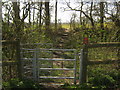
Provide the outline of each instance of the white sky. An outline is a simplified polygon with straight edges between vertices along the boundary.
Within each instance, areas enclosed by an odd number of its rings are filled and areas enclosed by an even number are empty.
[[[70,22],[70,19],[72,15],[72,13],[76,13],[77,15],[77,17],[79,17],[79,13],[81,12],[76,11],[78,12],[72,11],[65,11],[64,12],[63,7],[66,8],[67,6],[65,2],[66,1],[68,2],[69,1],[71,2],[71,6],[74,8],[80,5],[76,3],[73,2],[80,1],[81,1],[81,0],[58,0],[58,16],[57,16],[59,20],[60,18],[61,22]],[[55,12],[54,8],[55,10],[55,6],[51,12],[50,12],[52,16],[51,18],[51,22],[54,22],[55,21],[54,17],[55,19]],[[51,3],[49,4],[55,5],[55,0],[50,0]],[[111,0],[105,0],[109,2],[110,2]],[[28,21],[26,18],[25,21]],[[119,1],[120,1],[120,0],[117,0],[116,1]],[[90,2],[91,0],[88,1]],[[92,0],[95,1],[97,0]],[[115,1],[115,0],[112,0],[113,1]],[[20,0],[22,1],[24,0]],[[44,1],[45,1],[46,0],[44,0]],[[82,0],[83,1],[85,0]],[[99,1],[100,1],[101,0],[99,0]],[[22,15],[22,14],[21,13],[21,15]],[[32,21],[32,20],[31,19],[31,21]]]
[[[62,20],[60,21],[64,23],[67,22],[67,23],[70,22],[71,17],[74,12],[77,16],[77,18],[79,18],[80,12],[78,11],[71,11],[70,9],[66,9],[70,11],[65,11],[64,12],[63,7],[66,8],[67,6],[65,1],[68,1],[66,2],[70,1],[70,5],[72,8],[76,8],[81,5],[78,5],[81,3],[75,3],[78,1],[80,2],[81,0],[62,0],[58,2],[58,17],[57,15],[58,19]],[[51,11],[52,18],[51,16],[51,21],[54,22],[55,18],[54,20],[55,15],[55,11],[54,8],[52,12]],[[86,9],[87,5],[84,5],[83,10]],[[111,0],[107,0],[105,1],[113,3],[111,1]],[[53,0],[53,2],[50,3],[55,3],[55,1]],[[115,0],[117,1],[120,1],[120,0]],[[101,1],[99,0],[96,2]],[[91,1],[89,0],[88,0],[89,2]],[[112,0],[112,1],[116,1],[114,0]],[[110,6],[109,10],[111,8]],[[97,0],[92,0],[95,1]],[[82,0],[83,1],[85,0]],[[104,0],[102,0],[102,1],[103,1]],[[52,1],[52,0],[51,0],[51,1]]]
[[[71,17],[71,14],[76,12],[74,11],[65,11],[62,9],[67,7],[67,5],[66,4],[62,2],[58,2],[58,10],[57,14],[58,12],[57,18],[61,20],[61,22],[69,22]],[[51,21],[54,22],[55,18],[54,20],[55,14],[55,9],[54,11],[55,7],[51,13],[52,16]],[[54,3],[55,3],[55,2],[54,1]],[[74,5],[74,4],[73,3],[73,5]]]

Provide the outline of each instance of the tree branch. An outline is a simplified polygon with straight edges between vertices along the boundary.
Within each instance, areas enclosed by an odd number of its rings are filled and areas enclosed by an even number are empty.
[[[69,3],[66,2],[69,9],[70,7],[71,10],[78,11],[82,12],[85,16],[86,17],[91,21],[92,26],[94,26],[92,15],[92,11],[91,10],[90,12],[90,16],[86,14],[83,10],[72,8]],[[93,5],[93,3],[91,3],[91,8]],[[92,10],[92,8],[90,9]]]
[[[91,17],[87,15],[84,11],[72,8],[69,4],[68,2],[67,5],[71,10],[78,11],[82,12],[90,21],[91,19]]]

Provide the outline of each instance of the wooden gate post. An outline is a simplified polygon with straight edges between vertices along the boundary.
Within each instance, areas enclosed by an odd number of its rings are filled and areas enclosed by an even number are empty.
[[[21,65],[22,61],[21,63],[20,52],[20,40],[17,40],[16,43],[16,57],[18,64],[17,63],[18,76],[20,78],[22,78],[22,69]]]
[[[81,52],[80,63],[80,72],[79,76],[80,74],[79,79],[79,84],[81,84],[86,83],[87,79],[87,68],[88,54],[88,47],[87,49],[86,44],[82,50],[81,48]]]

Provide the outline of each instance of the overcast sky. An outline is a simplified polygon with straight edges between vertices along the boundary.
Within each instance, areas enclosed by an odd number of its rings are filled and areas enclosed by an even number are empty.
[[[60,19],[62,23],[63,22],[69,22],[71,17],[72,13],[75,13],[75,11],[64,11],[64,8],[68,7],[67,6],[65,2],[58,2],[58,13],[57,11],[58,15],[58,19]],[[53,8],[53,11],[51,11],[51,15],[52,15],[51,21],[54,22],[55,18],[54,20],[55,14],[55,10],[54,9],[56,8]],[[56,2],[51,2],[54,3]],[[74,3],[73,5],[75,6]]]
[[[70,18],[71,18],[73,13],[74,13],[78,16],[76,17],[79,18],[80,12],[78,11],[71,11],[70,9],[66,9],[70,11],[64,11],[64,9],[62,9],[67,7],[66,3],[67,2],[70,1],[70,5],[72,8],[76,8],[81,5],[79,4],[81,3],[77,3],[75,2],[85,1],[83,2],[90,1],[88,2],[92,1],[96,2],[100,2],[100,1],[100,0],[86,0],[87,1],[83,0],[58,0],[58,19],[62,20],[60,21],[64,23],[65,22],[70,22]],[[55,11],[53,7],[53,11],[51,13],[52,16],[51,21],[54,22],[55,18],[54,20],[55,13],[54,15]],[[119,1],[120,1],[120,0],[106,0],[105,1],[107,1],[105,2],[112,3],[116,1],[118,2]],[[86,9],[87,5],[85,6],[84,4],[83,10]],[[51,0],[52,2],[50,3],[55,3],[55,0]],[[113,7],[109,7],[109,9],[111,8]],[[101,1],[104,1],[104,0],[103,0],[101,0]],[[65,2],[65,1],[66,1],[66,2]]]
[[[75,11],[64,11],[64,9],[62,9],[67,7],[66,2],[70,1],[72,7],[75,8],[79,6],[79,3],[74,3],[79,1],[80,2],[81,0],[58,0],[58,19],[60,19],[61,20],[61,22],[70,22],[70,19],[72,15],[72,13],[76,13],[77,14],[77,16],[79,18],[79,14],[80,12],[77,11],[75,12]],[[55,21],[55,7],[52,9],[52,11],[50,11],[50,13],[52,17],[51,17],[51,22],[54,22]],[[55,0],[50,0],[50,5],[54,5],[55,6]],[[120,0],[104,0],[108,2],[113,2],[113,1],[120,1]],[[97,1],[96,0],[93,0],[94,2],[97,2],[101,0],[97,0]],[[87,0],[84,2],[89,1],[89,2],[92,1],[92,0]],[[25,20],[25,21],[28,21],[28,19]],[[42,0],[42,1],[45,1],[45,0]],[[15,0],[12,0],[15,1]],[[23,1],[23,0],[20,1]],[[81,1],[84,1],[84,0]],[[66,9],[69,10],[69,9]],[[65,1],[67,1],[65,2]],[[85,9],[85,7],[84,8]],[[36,15],[37,16],[37,14]],[[103,1],[103,0],[102,0]],[[3,11],[4,11],[4,10]],[[3,12],[4,13],[4,12]],[[22,15],[22,14],[21,14]],[[79,19],[78,20],[79,20]],[[32,21],[32,20],[31,21]]]

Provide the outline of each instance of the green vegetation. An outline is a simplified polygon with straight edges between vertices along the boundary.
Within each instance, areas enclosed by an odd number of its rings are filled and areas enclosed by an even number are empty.
[[[105,66],[101,65],[97,65],[95,66],[89,67],[88,74],[89,79],[88,77],[88,82],[94,86],[94,87],[109,88],[119,88],[120,86],[120,81],[118,80],[120,80],[119,76],[120,78],[120,73],[118,69],[117,71],[116,67],[115,69],[113,65],[103,65]]]
[[[112,66],[110,65],[99,65],[94,66],[89,66],[88,69],[88,82],[83,84],[77,85],[71,85],[67,83],[62,86],[62,88],[67,88],[67,89],[71,88],[75,88],[79,90],[79,89],[81,90],[88,89],[92,90],[93,89],[98,89],[96,90],[101,89],[99,90],[106,89],[115,89],[120,88],[120,72],[118,70],[110,68]]]
[[[57,10],[57,3],[45,2],[40,2],[34,3],[33,1],[27,2],[12,2],[8,0],[2,3],[3,12],[2,15],[3,16],[2,21],[2,36],[3,40],[14,41],[18,41],[22,44],[28,43],[28,45],[22,47],[23,48],[33,49],[38,48],[42,48],[73,49],[77,49],[77,59],[79,59],[78,54],[84,45],[83,40],[86,36],[88,39],[88,44],[94,44],[104,42],[120,42],[120,2],[107,3],[103,2],[74,2],[77,8],[72,7],[71,3],[65,2],[61,8],[66,12],[66,8],[68,10],[74,11],[76,12],[71,14],[71,18],[69,18],[69,22],[63,23],[58,18],[57,12],[62,10]],[[97,88],[95,89],[112,88],[120,88],[120,72],[119,70],[120,62],[109,65],[103,65],[88,66],[88,82],[80,85],[71,85],[72,81],[68,80],[62,80],[60,81],[66,84],[60,88],[67,88],[86,89],[90,89]],[[3,65],[3,89],[26,88],[40,89],[44,86],[39,85],[33,81],[25,79],[18,79],[17,75],[18,71],[18,66],[13,64],[14,65]],[[100,48],[90,49],[88,51],[88,59],[96,61],[101,60],[101,61],[108,60],[119,60],[120,56],[120,47],[107,48],[101,47]],[[3,62],[17,62],[16,55],[16,45],[12,43],[13,44],[3,44],[2,49],[2,56]],[[41,51],[38,57],[49,58],[60,58],[73,58],[74,55],[70,54],[72,53],[54,52],[47,53]],[[54,68],[63,68],[63,62],[49,62],[44,61],[39,63],[40,67],[52,68],[54,63]],[[56,71],[52,72],[43,70],[41,70],[39,74],[48,76],[50,74],[55,76],[59,75],[66,76],[70,76],[74,74],[73,72],[67,73],[69,72],[64,72]],[[72,68],[74,63],[70,62],[64,62],[64,68]],[[28,58],[33,58],[34,53],[28,53],[26,50],[26,54],[23,54]],[[50,45],[29,45],[32,43],[53,43]],[[79,78],[79,68],[80,64],[77,60],[77,81]],[[40,80],[46,82],[55,82],[55,80],[51,79]],[[51,23],[50,21],[53,17],[51,16],[55,16],[55,22]],[[32,61],[30,61],[26,65],[32,67]],[[51,10],[56,10],[55,15],[51,14]],[[32,76],[31,72],[27,74]],[[79,16],[75,13],[79,13]]]
[[[68,23],[64,24],[66,23],[63,23],[61,24],[62,28],[69,29],[70,29],[70,24]]]
[[[39,84],[34,82],[34,81],[27,79],[23,79],[21,80],[17,78],[12,78],[11,80],[4,82],[3,83],[3,89],[6,90],[21,89],[19,88],[24,89],[40,90],[41,88],[45,88],[41,85],[39,85]]]

